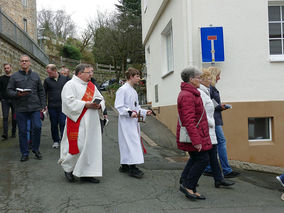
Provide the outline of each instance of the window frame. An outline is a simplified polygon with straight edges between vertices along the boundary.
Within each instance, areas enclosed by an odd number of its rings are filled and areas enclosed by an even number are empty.
[[[162,61],[163,65],[162,66],[162,78],[164,78],[173,73],[174,71],[174,38],[172,24],[172,20],[170,20],[164,29],[161,33],[162,39],[162,50],[161,48]]]
[[[22,0],[22,5],[25,7],[27,7],[27,4],[28,0]]]
[[[269,137],[268,139],[248,139],[248,140],[250,143],[259,142],[272,142],[272,121],[273,117],[248,117],[248,119],[251,118],[262,118],[266,119],[265,118],[269,119],[268,126],[269,124]],[[249,125],[248,127],[248,132],[249,130]],[[248,133],[248,138],[249,138],[249,134]]]
[[[267,9],[268,19],[268,40],[269,52],[269,56],[270,62],[279,62],[283,61],[284,62],[284,25],[284,19],[282,21],[282,16],[284,17],[284,8],[281,7],[284,7],[284,2],[276,1],[270,1],[269,0]],[[280,23],[281,27],[281,37],[279,38],[270,38],[270,34],[269,33],[270,29],[269,25],[271,24],[269,23]],[[275,6],[280,8],[280,21],[269,21],[269,7],[272,7],[270,6]],[[270,46],[270,41],[273,40],[278,40],[280,39],[281,41],[281,48],[282,54],[271,54],[270,51],[271,47]]]
[[[25,18],[23,18],[23,28],[24,32],[26,32],[27,34],[28,30],[28,20]]]

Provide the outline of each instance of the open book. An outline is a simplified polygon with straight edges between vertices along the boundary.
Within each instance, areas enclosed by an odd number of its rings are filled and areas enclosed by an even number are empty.
[[[16,88],[16,91],[25,92],[31,92],[31,89],[28,89]]]

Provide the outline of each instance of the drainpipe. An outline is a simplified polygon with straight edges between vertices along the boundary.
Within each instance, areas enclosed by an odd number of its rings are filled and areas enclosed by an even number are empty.
[[[188,52],[187,63],[190,66],[194,65],[193,64],[193,40],[192,29],[193,25],[192,20],[193,17],[192,12],[192,1],[194,0],[188,1],[189,0],[184,0],[186,5],[186,23],[187,39],[187,54]]]

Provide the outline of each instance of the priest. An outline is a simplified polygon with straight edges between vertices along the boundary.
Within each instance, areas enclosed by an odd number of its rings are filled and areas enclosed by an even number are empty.
[[[74,77],[64,85],[61,95],[62,99],[62,111],[67,117],[66,123],[63,136],[61,143],[61,149],[59,163],[62,167],[65,173],[67,180],[71,182],[75,181],[74,176],[79,177],[81,181],[85,181],[95,183],[99,183],[99,180],[94,177],[102,177],[102,139],[100,122],[100,118],[103,118],[103,112],[105,108],[105,103],[103,97],[95,86],[91,81],[92,71],[90,66],[86,64],[80,64],[76,66]]]
[[[119,113],[118,124],[118,138],[120,153],[120,162],[121,166],[119,169],[120,172],[125,173],[132,177],[140,178],[145,174],[140,169],[135,166],[138,164],[143,164],[144,160],[143,151],[146,152],[141,139],[140,134],[140,130],[139,121],[144,121],[146,116],[151,114],[152,112],[149,110],[142,109],[139,104],[138,96],[136,91],[133,87],[140,82],[140,73],[137,69],[129,68],[125,74],[128,81],[121,87],[120,87],[116,93],[115,106]]]

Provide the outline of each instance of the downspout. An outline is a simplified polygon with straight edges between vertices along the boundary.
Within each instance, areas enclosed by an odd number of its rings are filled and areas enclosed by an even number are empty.
[[[192,14],[192,1],[194,0],[184,0],[186,5],[186,22],[187,40],[187,55],[188,53],[187,61],[187,65],[192,66],[193,64],[193,40],[192,29],[193,25],[192,20],[193,15]]]

